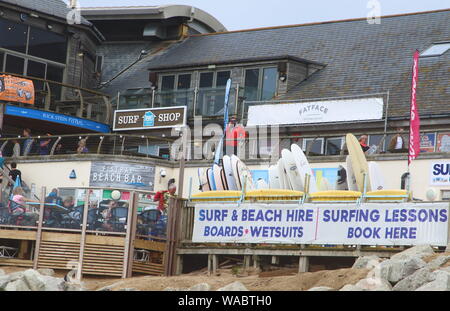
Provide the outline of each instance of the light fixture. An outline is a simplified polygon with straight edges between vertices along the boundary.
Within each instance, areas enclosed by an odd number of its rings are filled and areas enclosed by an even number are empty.
[[[161,169],[160,171],[160,175],[163,179],[164,178],[167,176],[167,173],[165,169]]]
[[[39,15],[38,15],[34,13],[30,13],[30,16],[35,18],[39,18]]]
[[[47,24],[47,28],[50,30],[53,29],[53,25],[49,24]]]
[[[111,197],[112,199],[117,201],[118,200],[121,198],[121,192],[117,190],[113,190],[111,193]]]
[[[286,73],[280,73],[279,80],[283,82],[286,81],[287,77]]]
[[[208,69],[215,69],[216,67],[216,65],[208,65]]]

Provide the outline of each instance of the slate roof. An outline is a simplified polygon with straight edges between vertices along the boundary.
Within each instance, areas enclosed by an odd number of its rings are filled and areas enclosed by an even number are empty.
[[[301,99],[349,96],[390,91],[389,116],[407,116],[409,112],[412,57],[415,49],[422,51],[435,42],[450,41],[450,9],[445,10],[381,17],[381,24],[368,24],[366,19],[350,20],[290,26],[283,27],[192,36],[163,55],[154,59],[149,68],[156,71],[160,68],[190,66],[201,64],[230,63],[237,59],[252,59],[290,55],[311,61],[326,64],[325,68],[312,75],[309,79],[300,83],[278,99]],[[421,114],[450,113],[450,50],[440,57],[421,58],[418,91],[418,101]]]
[[[15,5],[52,16],[66,20],[67,14],[70,10],[65,2],[61,0],[0,0],[0,4],[2,2],[10,4]],[[93,25],[83,17],[81,19],[82,24],[89,26]]]

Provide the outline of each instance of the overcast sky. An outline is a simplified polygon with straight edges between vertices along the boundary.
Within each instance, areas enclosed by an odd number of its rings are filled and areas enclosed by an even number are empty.
[[[386,15],[450,8],[449,0],[270,0],[230,0],[226,1],[212,0],[78,0],[81,7],[112,6],[147,6],[173,4],[182,4],[194,6],[209,13],[219,20],[229,30],[233,30],[315,22],[353,18],[366,17],[375,8],[369,4],[375,1],[380,3],[381,16]]]

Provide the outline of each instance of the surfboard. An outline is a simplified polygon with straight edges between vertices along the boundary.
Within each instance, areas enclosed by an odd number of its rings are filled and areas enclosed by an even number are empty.
[[[215,164],[213,166],[214,181],[216,186],[216,190],[219,191],[227,190],[229,189],[225,189],[224,185],[223,185],[221,173],[222,168],[219,165]]]
[[[352,158],[348,155],[346,158],[346,162],[347,180],[348,190],[353,191],[357,191],[358,189],[356,181],[356,178],[353,172],[353,167],[351,159]]]
[[[261,190],[268,190],[269,188],[269,186],[264,179],[261,178],[256,181],[256,189]]]
[[[287,176],[292,187],[292,190],[297,190],[299,191],[304,189],[303,184],[301,176],[297,167],[295,159],[292,153],[287,149],[283,149],[282,152],[282,158],[286,172]]]
[[[232,155],[231,157],[233,172],[233,174],[235,177],[236,182],[238,186],[238,190],[242,190],[243,185],[245,180],[246,190],[250,190],[253,189],[253,183],[252,176],[250,171],[247,167],[236,155]]]
[[[291,151],[293,155],[297,165],[302,181],[302,183],[304,183],[306,174],[310,175],[309,191],[310,193],[318,191],[317,190],[316,181],[314,174],[310,165],[302,149],[296,144],[292,144],[291,147]]]
[[[292,188],[288,177],[287,174],[284,161],[281,157],[278,164],[278,165],[280,173],[280,178],[284,179],[283,180],[283,189],[292,190],[293,190]]]
[[[280,187],[280,189],[286,189],[286,183],[284,175],[284,166],[283,166],[281,158],[278,161],[277,165],[276,165],[278,172]]]
[[[375,162],[370,162],[368,163],[369,167],[369,175],[371,186],[374,191],[386,189],[386,185],[379,164]]]
[[[206,171],[206,174],[210,191],[215,191],[216,189],[215,190],[214,176],[212,168],[208,168]]]
[[[203,192],[206,191],[210,191],[210,189],[206,173],[206,170],[202,168],[199,168],[198,170],[198,174],[200,190]]]
[[[226,154],[223,158],[223,167],[225,175],[229,190],[238,190],[238,189],[235,178],[233,174],[232,164],[231,161],[231,157],[227,155]]]
[[[281,189],[280,183],[280,179],[277,165],[272,165],[274,166],[270,166],[268,171],[269,175],[269,185],[270,189]]]
[[[346,136],[346,142],[348,151],[351,158],[352,165],[353,171],[359,191],[362,192],[364,191],[364,174],[366,174],[366,191],[371,191],[371,187],[369,175],[369,169],[367,161],[364,153],[356,137],[353,134],[349,133]]]

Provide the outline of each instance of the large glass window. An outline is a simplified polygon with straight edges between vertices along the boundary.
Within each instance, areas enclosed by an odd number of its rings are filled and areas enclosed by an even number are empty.
[[[316,138],[318,139],[311,138],[304,138],[303,141],[303,151],[307,153],[309,149],[309,155],[322,155],[323,153],[323,145],[324,141],[323,138]]]
[[[0,18],[0,47],[11,50],[23,53],[26,53],[27,36],[28,26],[26,25],[20,24]]]
[[[209,88],[213,86],[214,73],[212,72],[205,72],[200,74],[200,78],[199,85],[200,88]]]
[[[47,74],[46,79],[49,80],[58,82],[62,82],[63,80],[64,69],[61,67],[54,66],[50,65],[47,65]],[[54,84],[50,84],[51,91],[52,93],[52,97],[54,97],[59,100],[61,93],[61,86]]]
[[[259,73],[259,69],[247,69],[245,73],[245,100],[248,101],[254,101],[258,100],[258,93]]]
[[[227,82],[230,77],[230,71],[221,71],[223,72],[218,72],[217,75],[216,83],[216,87],[226,86]]]
[[[62,35],[48,31],[39,29],[34,27],[30,27],[29,45],[28,50],[28,54],[42,58],[52,60],[61,63],[66,63],[66,45],[66,38]]]
[[[262,71],[264,72],[263,76],[263,80],[262,91],[261,100],[269,100],[273,98],[276,92],[277,80],[277,68],[266,68]]]
[[[183,89],[189,89],[191,85],[191,74],[183,74],[178,76],[178,90]]]
[[[27,76],[40,78],[45,79],[46,73],[46,64],[29,60],[28,62],[27,69]],[[36,81],[35,79],[34,84],[35,90],[42,90],[44,85],[45,84],[41,81]]]
[[[25,61],[24,58],[23,58],[8,54],[6,58],[6,62],[5,71],[8,73],[10,73],[22,75],[24,74],[24,65]]]
[[[4,55],[4,53],[0,51],[0,71],[3,71]]]
[[[199,89],[198,98],[196,105],[196,115],[210,116],[214,116],[223,115],[224,102],[225,94],[225,90],[227,82],[230,77],[231,73],[230,71],[219,71],[217,72],[204,72],[200,73]]]
[[[172,90],[174,89],[175,77],[174,75],[170,75],[168,76],[164,76],[162,77],[161,90],[163,91],[168,90]]]

